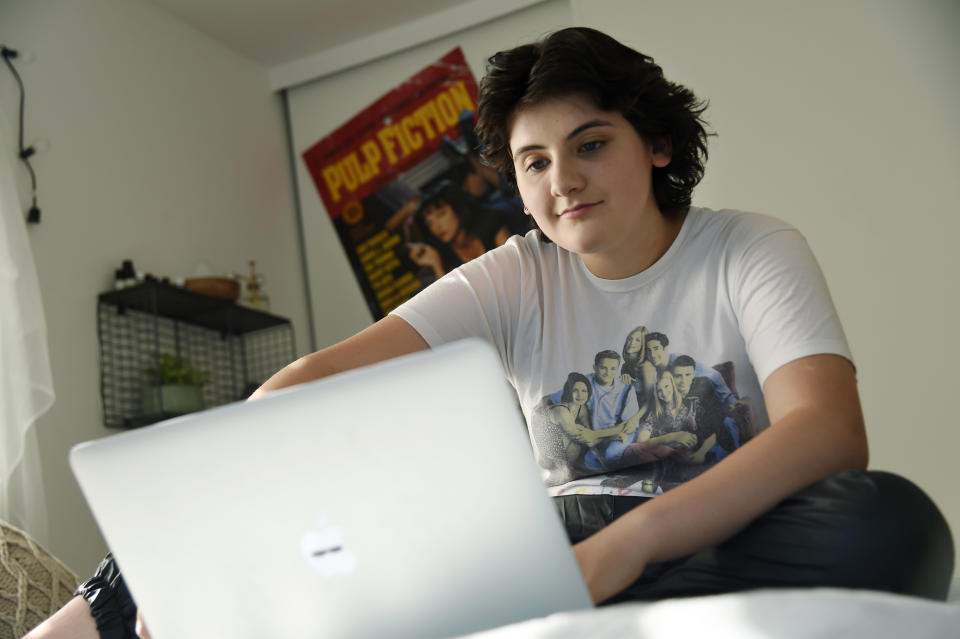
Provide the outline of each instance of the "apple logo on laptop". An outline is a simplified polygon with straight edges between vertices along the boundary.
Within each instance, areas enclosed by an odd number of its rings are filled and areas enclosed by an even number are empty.
[[[301,552],[310,567],[319,574],[324,577],[353,574],[356,570],[357,559],[354,553],[344,544],[344,533],[342,527],[329,524],[327,518],[321,514],[316,521],[316,527],[303,534],[300,541]]]

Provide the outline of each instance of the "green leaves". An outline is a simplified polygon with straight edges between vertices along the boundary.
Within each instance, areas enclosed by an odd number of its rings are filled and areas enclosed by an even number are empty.
[[[153,353],[154,363],[144,370],[149,383],[156,386],[171,385],[202,385],[211,382],[211,376],[209,372],[194,367],[182,357],[163,353]]]

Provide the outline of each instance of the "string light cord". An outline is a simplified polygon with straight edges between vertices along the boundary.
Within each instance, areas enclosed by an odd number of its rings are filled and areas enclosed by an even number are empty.
[[[36,175],[29,159],[35,152],[34,146],[24,147],[24,128],[25,92],[21,77],[10,60],[18,56],[18,52],[0,44],[0,55],[12,73],[18,85],[20,93],[19,106],[19,134],[18,141],[19,145],[18,156],[26,166],[31,179],[32,203],[26,218],[29,223],[40,223],[40,210],[37,204],[37,186]]]

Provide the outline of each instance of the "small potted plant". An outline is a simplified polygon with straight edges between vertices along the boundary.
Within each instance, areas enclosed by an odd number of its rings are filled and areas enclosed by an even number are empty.
[[[174,415],[198,411],[203,409],[202,387],[211,380],[210,374],[193,366],[182,357],[165,353],[154,353],[153,363],[144,370],[147,382],[144,394],[144,412],[149,415],[163,414]]]

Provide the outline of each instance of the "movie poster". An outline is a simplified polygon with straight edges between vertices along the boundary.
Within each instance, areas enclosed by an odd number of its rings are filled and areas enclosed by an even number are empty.
[[[478,86],[459,47],[382,96],[342,126],[306,150],[302,156],[330,216],[375,319],[379,319],[445,273],[506,241],[510,234],[527,230],[520,200],[497,172],[479,163],[474,128]]]

